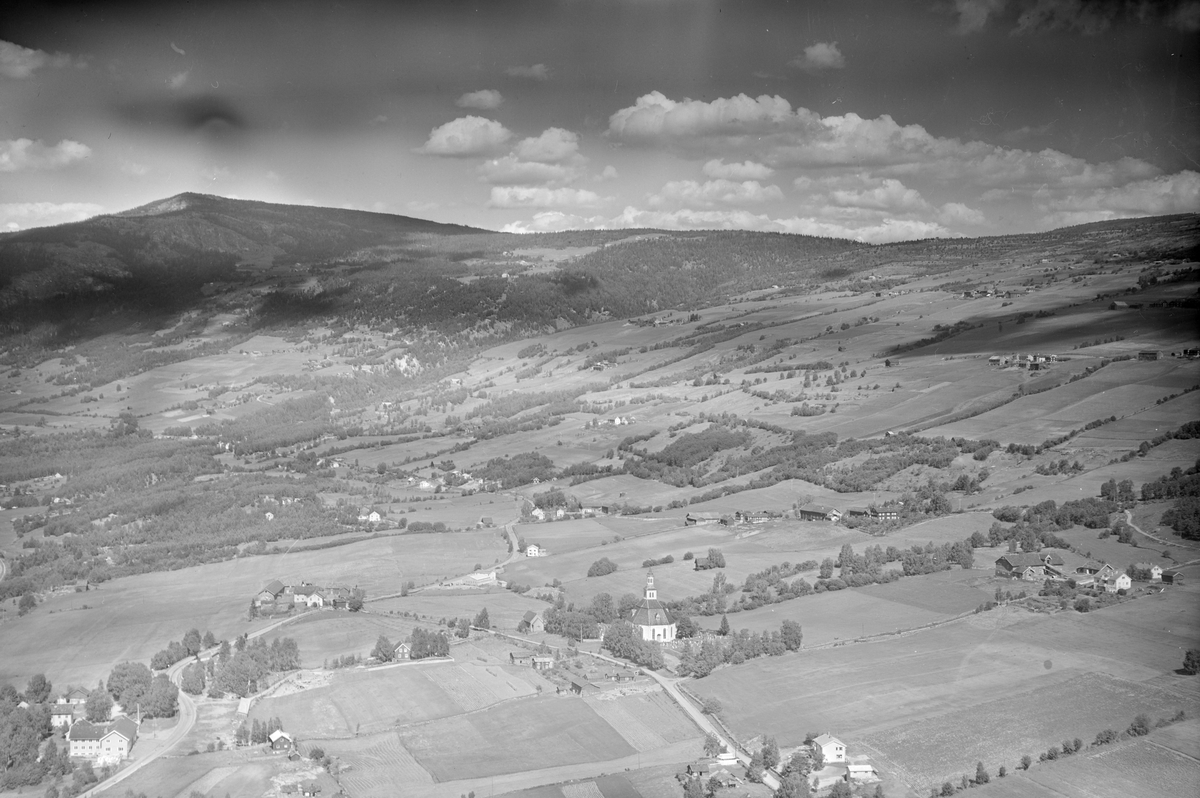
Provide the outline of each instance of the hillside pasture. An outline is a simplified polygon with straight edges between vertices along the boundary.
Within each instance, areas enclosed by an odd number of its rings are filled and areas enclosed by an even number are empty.
[[[614,533],[610,525],[593,518],[584,518],[549,522],[520,524],[514,528],[518,537],[528,543],[535,543],[549,550],[553,554],[563,554],[589,548],[598,547],[603,543],[611,543],[615,534],[626,537],[654,533],[657,525],[643,523],[624,524],[621,532]]]
[[[1183,423],[1200,417],[1200,409],[1196,393],[1189,393],[1147,408],[1136,414],[1082,433],[1073,440],[1072,445],[1082,447],[1107,448],[1125,451],[1136,449],[1142,441],[1148,441],[1163,433],[1177,429]]]
[[[98,798],[119,798],[127,794],[186,795],[197,789],[206,794],[222,795],[227,792],[231,795],[262,795],[272,788],[272,777],[288,763],[272,761],[247,761],[244,752],[229,750],[188,756],[164,756],[113,787],[97,793]]]
[[[548,695],[464,715],[408,725],[398,730],[402,743],[436,780],[464,779],[539,769],[550,763],[560,765],[611,760],[634,753],[634,749],[581,699]]]
[[[25,616],[7,621],[4,629],[6,656],[0,659],[0,679],[22,684],[34,673],[42,672],[56,684],[93,684],[121,660],[148,661],[152,655],[193,627],[229,639],[256,626],[245,622],[249,600],[265,583],[277,578],[289,585],[307,581],[315,584],[355,586],[365,589],[368,596],[399,591],[402,577],[426,584],[443,576],[469,572],[476,561],[494,559],[488,554],[505,550],[494,530],[465,533],[385,536],[330,549],[248,557],[169,572],[150,573],[107,581],[86,592],[56,595]]]
[[[342,776],[342,782],[352,795],[364,798],[390,798],[396,794],[395,787],[398,783],[412,787],[434,785],[434,777],[406,750],[396,730],[389,731],[347,739],[318,740],[318,744],[330,756],[335,756],[349,766]]]
[[[1156,732],[1148,738],[1130,741],[1111,750],[1089,751],[1045,766],[1040,765],[1027,772],[1028,779],[1058,796],[1097,798],[1122,798],[1135,795],[1156,795],[1160,796],[1193,794],[1200,781],[1200,764],[1194,759],[1159,745],[1160,732]]]

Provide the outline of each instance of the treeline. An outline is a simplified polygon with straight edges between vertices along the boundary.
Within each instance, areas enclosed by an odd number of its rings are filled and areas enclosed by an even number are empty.
[[[681,652],[679,670],[681,674],[702,678],[722,664],[736,665],[761,656],[778,656],[790,651],[796,651],[801,648],[803,639],[802,627],[793,620],[785,620],[778,631],[751,632],[747,629],[720,637],[706,636],[698,648],[694,647],[690,640],[685,642]]]

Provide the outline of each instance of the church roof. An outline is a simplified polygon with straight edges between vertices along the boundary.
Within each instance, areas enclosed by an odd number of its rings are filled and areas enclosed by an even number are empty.
[[[656,599],[649,599],[643,598],[631,612],[631,620],[633,624],[643,626],[673,624],[674,620],[663,602]]]

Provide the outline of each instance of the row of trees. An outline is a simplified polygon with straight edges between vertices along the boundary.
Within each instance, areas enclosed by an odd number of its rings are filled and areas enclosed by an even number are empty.
[[[775,656],[801,649],[803,637],[802,626],[791,620],[784,620],[779,631],[756,633],[746,629],[721,637],[707,636],[697,649],[690,640],[686,641],[681,652],[680,674],[703,678],[721,664],[740,664],[746,660],[766,655]]]

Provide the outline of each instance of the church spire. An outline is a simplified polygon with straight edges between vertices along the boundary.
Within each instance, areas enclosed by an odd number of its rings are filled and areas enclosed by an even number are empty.
[[[644,598],[648,601],[657,599],[657,592],[655,587],[652,569],[648,572],[647,581],[644,593]]]

